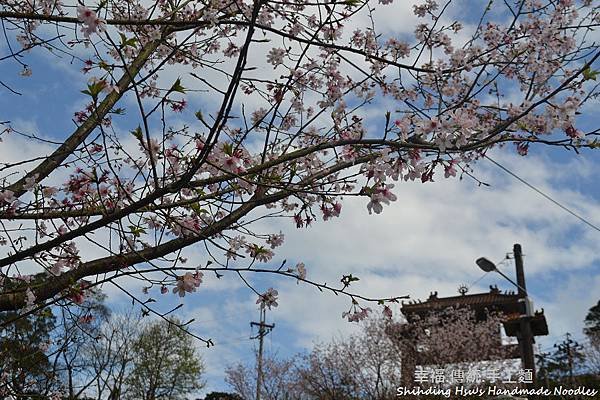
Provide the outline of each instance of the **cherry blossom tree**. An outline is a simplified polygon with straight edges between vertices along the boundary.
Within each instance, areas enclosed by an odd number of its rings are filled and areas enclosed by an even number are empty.
[[[410,7],[418,21],[408,35],[382,26],[378,19],[388,8],[400,13],[391,0],[298,0],[122,1],[0,0],[0,18],[4,33],[0,61],[21,74],[1,74],[2,94],[19,100],[20,80],[51,73],[36,68],[35,57],[47,54],[78,77],[60,90],[73,90],[78,109],[72,116],[71,132],[37,132],[19,127],[9,114],[0,118],[0,142],[19,138],[42,153],[0,164],[0,311],[17,311],[23,316],[63,299],[81,303],[90,288],[131,275],[144,281],[145,289],[183,296],[203,288],[205,275],[231,273],[241,278],[267,307],[277,306],[277,290],[254,288],[246,277],[252,274],[276,274],[351,298],[348,320],[361,320],[370,310],[365,301],[394,302],[398,297],[371,299],[350,291],[353,275],[343,276],[339,287],[310,280],[310,265],[288,265],[275,257],[285,234],[258,230],[256,221],[283,216],[299,229],[340,216],[345,196],[364,196],[366,212],[380,214],[398,198],[394,191],[405,181],[433,182],[439,177],[473,176],[472,164],[497,146],[526,155],[530,146],[545,145],[567,149],[596,148],[598,130],[582,122],[598,95],[597,72],[599,52],[594,30],[600,22],[599,10],[588,0],[519,0],[489,3],[466,14],[455,2],[420,1]],[[201,250],[206,258],[200,265],[187,266],[186,250]]]
[[[303,390],[302,385],[297,376],[297,364],[298,360],[294,357],[287,359],[280,358],[275,355],[268,355],[263,359],[262,366],[262,375],[260,393],[261,398],[265,400],[289,400],[302,399]],[[232,390],[243,399],[251,399],[255,397],[257,381],[257,362],[253,368],[242,364],[232,365],[225,370],[225,380]]]
[[[408,322],[402,318],[380,315],[373,315],[360,322],[360,330],[347,336],[335,338],[328,342],[317,343],[309,352],[284,359],[268,356],[264,360],[262,399],[390,399],[396,397],[398,387],[428,386],[449,387],[453,385],[472,386],[491,384],[491,377],[484,373],[489,370],[501,372],[501,380],[505,379],[504,373],[509,373],[513,369],[514,346],[502,345],[500,333],[502,318],[499,314],[489,313],[485,319],[477,318],[474,312],[467,308],[449,308],[434,311],[423,317]],[[234,392],[244,398],[253,398],[256,385],[257,369],[241,364],[237,364],[226,369],[226,381]],[[441,370],[448,374],[448,380],[441,382],[416,381],[415,365],[421,366],[426,373]],[[451,381],[450,377],[454,371],[461,371],[465,374],[472,370],[482,373],[473,381]],[[514,387],[514,383],[501,382],[499,378],[492,385]]]
[[[430,371],[452,367],[465,371],[482,369],[482,361],[491,363],[491,367],[504,373],[511,372],[513,363],[510,359],[514,359],[517,346],[503,343],[501,334],[503,317],[502,313],[490,312],[485,314],[485,318],[478,317],[475,311],[467,307],[434,310],[422,317],[416,316],[409,322],[392,323],[385,330],[396,345],[402,355],[402,383],[407,386],[412,386],[415,381],[415,371],[417,366]],[[485,373],[477,382],[469,382],[463,381],[464,384],[473,384],[486,381]]]
[[[387,332],[392,320],[386,317],[370,317],[362,322],[361,330],[357,333],[344,338],[335,339],[328,343],[317,344],[310,353],[304,356],[298,370],[298,378],[304,391],[308,398],[331,399],[376,399],[381,400],[394,398],[401,381],[401,361],[403,356],[397,343]]]
[[[266,400],[289,399],[387,399],[395,397],[395,391],[400,381],[400,356],[399,348],[386,330],[391,320],[383,317],[370,317],[362,322],[360,331],[346,337],[336,338],[327,343],[317,343],[309,352],[284,359],[268,354],[263,361],[261,397]],[[234,391],[244,399],[253,399],[256,388],[257,369],[241,364],[228,367],[226,371],[226,381]]]

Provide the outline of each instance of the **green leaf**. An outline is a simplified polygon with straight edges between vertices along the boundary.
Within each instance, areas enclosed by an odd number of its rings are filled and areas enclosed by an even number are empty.
[[[597,81],[596,80],[596,78],[600,71],[596,71],[591,69],[592,68],[588,66],[583,72],[584,81],[591,80]]]
[[[600,142],[595,139],[593,141],[588,143],[588,146],[593,149],[600,148]]]
[[[142,141],[143,136],[141,127],[138,124],[138,127],[134,130],[130,132],[133,135],[140,141]]]
[[[179,77],[175,82],[171,88],[171,91],[175,92],[184,93],[185,93],[186,89],[181,85],[181,81]]]
[[[136,237],[140,237],[141,233],[145,234],[147,233],[145,229],[141,227],[133,226],[135,225],[130,225],[129,228],[131,233]]]
[[[119,33],[121,40],[121,47],[123,48],[128,46],[133,47],[138,47],[136,46],[137,40],[138,39],[134,37],[127,39],[127,38],[123,33]]]
[[[518,120],[516,124],[519,129],[524,131],[528,131],[528,129],[526,125],[523,122],[519,121]]]
[[[84,94],[86,94],[90,96],[95,100],[101,92],[105,86],[105,82],[103,81],[98,81],[92,84],[88,84],[87,90],[80,91]]]
[[[111,68],[106,62],[102,61],[101,60],[98,64],[98,66],[99,68],[110,72]]]
[[[207,213],[209,212],[205,209],[201,208],[200,204],[198,203],[194,203],[190,205],[190,209],[194,211],[197,215],[205,213]]]
[[[232,156],[233,154],[233,147],[232,143],[224,143],[223,146],[223,152],[229,156]]]

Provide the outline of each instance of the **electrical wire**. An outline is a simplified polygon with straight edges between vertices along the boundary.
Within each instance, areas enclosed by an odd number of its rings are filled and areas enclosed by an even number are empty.
[[[578,219],[590,227],[600,232],[600,227],[597,226],[578,214],[543,192],[539,189],[522,178],[487,155],[484,155],[484,157],[501,169],[530,188],[565,211]]]
[[[199,324],[211,322],[215,322],[229,320],[233,319],[243,314],[248,314],[248,311],[241,311],[243,312],[239,312],[230,314],[226,314],[218,318],[214,318],[205,320],[195,320],[194,322],[195,324]]]
[[[484,272],[484,274],[479,278],[474,281],[469,285],[467,286],[467,290],[469,290],[480,281],[490,273],[488,272]],[[507,259],[506,257],[502,259],[502,260],[495,264],[497,266],[504,264]]]

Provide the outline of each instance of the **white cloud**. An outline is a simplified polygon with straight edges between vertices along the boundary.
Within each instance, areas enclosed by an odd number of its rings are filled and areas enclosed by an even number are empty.
[[[551,335],[537,340],[545,348],[567,331],[581,337],[582,319],[600,295],[600,271],[596,249],[598,233],[482,159],[475,167],[475,175],[492,186],[479,188],[473,180],[440,180],[432,184],[402,183],[396,185],[398,200],[377,216],[368,216],[365,198],[350,198],[345,201],[342,216],[337,220],[316,223],[308,229],[296,229],[292,221],[276,220],[256,228],[264,232],[285,232],[286,240],[274,260],[274,265],[286,259],[289,266],[303,260],[308,267],[308,279],[338,287],[342,274],[351,273],[361,279],[349,288],[364,296],[383,297],[410,294],[413,299],[426,299],[431,291],[438,291],[440,296],[453,296],[461,283],[470,286],[470,293],[487,291],[489,285],[497,285],[504,290],[513,290],[512,285],[496,274],[483,275],[473,261],[483,255],[499,263],[515,243],[522,243],[529,292],[538,309],[545,308]],[[295,280],[269,279],[260,276],[250,280],[260,289],[273,285],[280,291],[280,306],[267,314],[268,320],[277,324],[270,336],[274,350],[285,356],[302,349],[310,349],[315,341],[323,341],[354,331],[357,326],[342,319],[340,314],[350,308],[350,300],[303,284],[297,285]],[[593,179],[594,161],[587,159],[572,159],[563,163],[544,157],[522,157],[498,153],[494,157],[548,194],[592,219],[600,214],[599,206],[590,191],[579,191],[567,186],[563,174],[585,182]],[[238,318],[222,322],[215,331],[215,337],[248,332],[248,321],[257,319],[256,296],[242,289],[221,294],[228,302],[228,307],[216,305],[212,315],[226,316],[231,309],[248,310]],[[222,379],[222,369],[233,356],[251,360],[252,343],[242,341],[240,347],[212,350],[211,379]],[[514,276],[514,260],[506,260],[498,265],[507,275]],[[361,303],[379,313],[377,305]],[[400,305],[393,305],[394,314],[398,315]]]

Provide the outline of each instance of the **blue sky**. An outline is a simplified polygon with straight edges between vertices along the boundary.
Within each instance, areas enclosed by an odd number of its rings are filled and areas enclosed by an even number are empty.
[[[479,186],[472,178],[441,180],[426,184],[409,182],[397,183],[396,192],[398,199],[380,215],[368,215],[364,198],[353,198],[345,200],[341,217],[326,223],[319,221],[308,229],[296,229],[292,220],[260,222],[258,228],[270,232],[282,231],[287,238],[271,265],[279,265],[285,258],[289,266],[304,261],[310,279],[320,282],[338,282],[343,273],[352,273],[361,279],[353,288],[362,294],[383,297],[408,294],[414,299],[425,299],[431,291],[438,291],[440,296],[453,296],[461,283],[470,286],[470,293],[488,290],[489,285],[498,285],[501,289],[512,290],[511,285],[495,273],[483,274],[473,261],[481,255],[500,262],[515,243],[521,243],[524,250],[528,290],[537,307],[545,309],[551,335],[538,341],[544,350],[568,331],[582,339],[582,322],[588,309],[600,299],[600,255],[597,251],[600,233],[585,225],[486,160],[481,160],[475,167],[475,176],[491,186]],[[38,131],[45,138],[59,140],[71,131],[73,113],[87,100],[81,93],[86,79],[77,72],[81,65],[67,58],[57,59],[47,54],[33,53],[25,57],[34,74],[28,78],[19,76],[20,67],[12,62],[0,62],[0,75],[3,81],[23,94],[17,97],[0,88],[0,121],[11,120],[17,129]],[[198,335],[212,339],[217,345],[210,349],[198,347],[208,366],[208,391],[228,389],[222,380],[225,365],[252,361],[256,341],[248,340],[252,332],[250,322],[258,319],[256,297],[234,275],[218,280],[208,272],[197,293],[186,296],[179,316],[184,320],[196,318],[190,327]],[[332,336],[347,334],[358,329],[340,317],[349,308],[349,301],[288,280],[263,275],[248,277],[258,289],[277,288],[280,293],[280,306],[267,313],[267,320],[277,326],[267,337],[267,351],[284,356],[307,350],[316,341],[328,341]],[[598,152],[583,150],[579,155],[559,149],[533,146],[528,157],[518,157],[512,145],[492,151],[492,157],[535,186],[596,225],[600,225],[600,187],[597,182],[600,159]],[[45,153],[46,148],[29,148],[27,139],[12,135],[0,145],[0,158],[4,160],[18,159],[25,154]],[[116,310],[127,308],[131,301],[114,286],[107,285],[108,303]],[[165,311],[178,304],[180,299],[171,294],[162,296],[155,291],[149,295],[160,300],[157,307]],[[130,107],[130,115],[114,120],[124,131],[137,125],[134,108]],[[202,250],[194,248],[185,251],[192,265],[205,263]],[[515,266],[509,261],[500,265],[504,272],[513,276]],[[122,282],[141,296],[141,286],[132,280]],[[585,126],[598,126],[591,113],[580,122]],[[192,104],[205,105],[202,99],[191,99]]]

